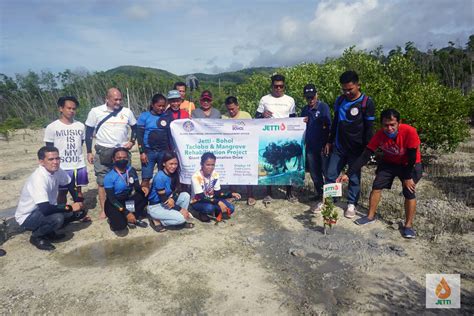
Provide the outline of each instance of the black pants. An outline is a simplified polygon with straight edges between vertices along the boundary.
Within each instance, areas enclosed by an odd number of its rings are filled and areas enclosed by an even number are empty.
[[[127,217],[128,211],[121,212],[106,198],[105,205],[105,212],[108,218],[110,227],[112,231],[124,230],[127,226]],[[119,197],[118,199],[125,207],[125,201],[130,200],[135,200],[135,212],[134,214],[136,218],[142,217],[146,215],[144,211],[146,205],[148,201],[141,191],[140,193],[136,193],[129,197]]]

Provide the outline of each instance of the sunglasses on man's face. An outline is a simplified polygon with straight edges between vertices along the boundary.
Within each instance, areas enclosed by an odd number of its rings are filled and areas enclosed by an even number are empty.
[[[274,85],[272,86],[276,89],[282,89],[286,86],[282,85]]]

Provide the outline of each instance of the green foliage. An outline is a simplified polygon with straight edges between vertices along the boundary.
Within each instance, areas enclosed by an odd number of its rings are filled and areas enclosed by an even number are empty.
[[[336,224],[339,216],[335,208],[332,198],[325,198],[323,207],[322,208],[321,214],[323,218],[324,228],[328,227],[332,228],[332,226]]]
[[[1,123],[0,126],[0,134],[7,135],[9,131],[26,127],[22,120],[18,118],[8,118],[8,119]]]
[[[339,77],[343,71],[353,69],[359,73],[362,91],[374,99],[376,106],[376,113],[377,119],[381,111],[390,108],[397,109],[401,114],[403,121],[417,128],[424,147],[446,151],[453,151],[459,143],[467,137],[469,132],[467,121],[470,114],[474,113],[473,106],[473,93],[466,98],[459,89],[453,89],[441,84],[435,75],[422,75],[416,65],[409,56],[402,54],[401,50],[392,52],[388,58],[378,58],[364,51],[358,51],[351,47],[345,51],[340,58],[327,61],[323,64],[304,64],[278,70],[286,77],[286,93],[294,98],[299,112],[305,104],[302,93],[304,85],[311,82],[317,86],[320,99],[331,105],[340,94]],[[237,86],[237,95],[242,108],[253,114],[256,110],[259,99],[270,91],[270,78],[262,75],[253,75],[244,84]]]

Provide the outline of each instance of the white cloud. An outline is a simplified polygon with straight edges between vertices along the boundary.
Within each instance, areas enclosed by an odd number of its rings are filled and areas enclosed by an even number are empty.
[[[282,19],[280,28],[281,38],[286,41],[291,41],[295,39],[298,35],[299,29],[300,29],[299,24],[296,20],[289,16],[286,16]]]
[[[316,9],[314,18],[309,24],[309,29],[314,38],[334,43],[336,45],[341,44],[345,44],[353,39],[360,31],[359,27],[364,20],[371,18],[378,5],[378,0],[363,0],[359,2],[338,2],[330,1],[322,2]]]
[[[344,49],[354,45],[359,49],[371,50],[381,45],[387,50],[392,49],[399,45],[403,47],[406,42],[413,41],[417,47],[423,50],[431,43],[436,47],[443,47],[447,45],[449,40],[455,41],[460,38],[466,39],[470,34],[474,33],[472,0],[451,1],[445,0],[420,1],[402,0],[387,1],[373,0],[360,0],[356,1],[338,0],[323,0],[316,5],[313,16],[307,20],[286,16],[279,20],[281,35],[261,34],[256,43],[271,42],[275,44],[274,48],[261,46],[254,58],[249,62],[249,66],[256,66],[293,65],[298,63],[320,61],[328,57],[340,55]]]

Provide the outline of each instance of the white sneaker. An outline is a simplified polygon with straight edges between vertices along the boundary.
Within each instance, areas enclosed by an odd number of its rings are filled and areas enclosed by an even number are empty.
[[[354,204],[348,204],[347,208],[344,214],[345,217],[348,218],[354,218],[356,214],[356,208]]]
[[[319,213],[323,210],[324,204],[323,202],[318,202],[318,203],[312,210],[313,213]]]

